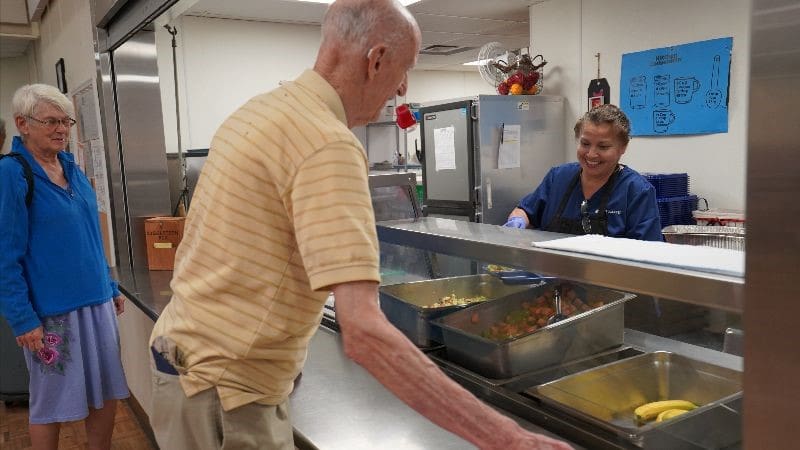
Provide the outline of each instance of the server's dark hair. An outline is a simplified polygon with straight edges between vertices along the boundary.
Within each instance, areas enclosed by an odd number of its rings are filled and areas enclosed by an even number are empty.
[[[593,108],[582,116],[576,123],[574,127],[575,138],[578,139],[585,123],[589,122],[595,125],[609,124],[623,144],[626,145],[630,140],[630,121],[623,111],[616,106],[611,104],[604,104]]]

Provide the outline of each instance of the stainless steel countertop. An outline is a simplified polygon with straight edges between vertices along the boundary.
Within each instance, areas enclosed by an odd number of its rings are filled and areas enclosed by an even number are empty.
[[[467,449],[475,447],[457,436],[442,429],[403,403],[361,367],[345,356],[339,334],[321,326],[312,340],[302,375],[290,397],[290,413],[295,432],[295,444],[302,449],[344,449],[348,450],[369,449]],[[131,274],[115,269],[114,274],[120,282],[120,290],[138,307],[155,321],[171,298],[169,282],[173,272],[143,270]],[[526,429],[563,439],[509,413],[500,411],[518,422]],[[572,444],[577,449],[582,448]]]
[[[397,220],[377,222],[378,237],[381,242],[402,245],[491,263],[523,267],[533,272],[553,275],[572,280],[624,291],[681,301],[741,313],[744,302],[744,278],[707,272],[586,254],[533,247],[531,243],[563,238],[571,235],[529,229],[523,230],[492,225],[430,217],[413,220]]]

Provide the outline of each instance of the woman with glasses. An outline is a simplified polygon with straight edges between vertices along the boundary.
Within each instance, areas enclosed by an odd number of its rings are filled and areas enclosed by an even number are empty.
[[[574,130],[577,146],[577,161],[552,168],[534,192],[525,196],[511,213],[505,226],[519,228],[531,227],[548,231],[579,235],[586,234],[599,234],[608,236],[657,241],[662,241],[660,218],[654,187],[635,170],[619,163],[630,139],[630,122],[624,113],[615,105],[602,105],[592,109],[577,121]]]
[[[33,449],[57,449],[60,423],[84,419],[90,449],[110,448],[117,400],[128,397],[128,389],[120,358],[116,315],[123,311],[123,298],[109,274],[99,227],[96,197],[88,180],[65,149],[74,120],[74,108],[68,98],[52,86],[36,84],[23,86],[15,94],[12,101],[14,123],[19,133],[12,141],[12,152],[22,155],[22,160],[9,157],[0,159],[0,221],[4,228],[0,236],[0,310],[14,332],[17,344],[23,348],[30,375],[29,393],[30,433]],[[30,172],[33,180],[31,202],[27,201]]]

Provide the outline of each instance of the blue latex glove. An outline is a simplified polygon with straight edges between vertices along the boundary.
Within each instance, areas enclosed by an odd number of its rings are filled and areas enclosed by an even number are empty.
[[[524,218],[517,216],[513,216],[508,219],[508,221],[503,225],[506,227],[525,229],[526,228],[526,224]]]

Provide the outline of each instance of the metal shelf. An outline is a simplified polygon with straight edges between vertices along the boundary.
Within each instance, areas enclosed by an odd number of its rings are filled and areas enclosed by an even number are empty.
[[[531,246],[531,242],[545,241],[569,236],[567,235],[535,230],[522,230],[491,225],[429,217],[413,221],[406,220],[379,222],[377,226],[378,237],[380,241],[493,263],[526,268],[533,272],[553,275],[572,280],[635,293],[670,299],[741,313],[744,305],[744,278],[693,270],[689,270],[592,255],[543,249]]]

